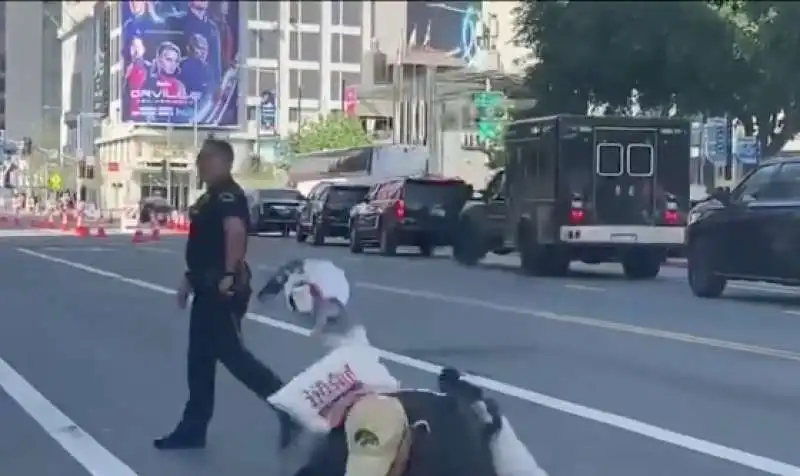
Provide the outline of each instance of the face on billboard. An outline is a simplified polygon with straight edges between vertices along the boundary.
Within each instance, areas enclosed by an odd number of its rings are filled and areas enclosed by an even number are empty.
[[[122,113],[124,121],[141,124],[190,126],[196,123],[201,126],[235,126],[238,122],[238,58],[239,2],[177,1],[142,2],[119,2],[123,24],[122,38],[126,76],[123,84]],[[174,77],[167,92],[163,83],[158,81],[158,74]]]
[[[188,3],[190,8],[198,10],[207,10],[209,5],[209,1],[189,1]]]
[[[147,10],[147,1],[137,0],[131,0],[129,3],[131,11],[134,16],[140,16],[144,14]]]
[[[176,46],[174,49],[171,45],[163,47],[158,59],[158,66],[160,71],[168,75],[174,75],[178,69],[180,58],[180,56]]]
[[[135,37],[131,40],[130,54],[132,59],[142,59],[145,54],[145,48],[144,43],[141,38]]]

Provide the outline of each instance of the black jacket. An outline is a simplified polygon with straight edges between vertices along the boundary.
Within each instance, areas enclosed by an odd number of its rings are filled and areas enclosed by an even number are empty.
[[[423,390],[404,390],[390,394],[399,399],[403,405],[413,430],[413,440],[410,457],[404,476],[496,476],[487,440],[483,435],[483,424],[463,400],[450,395]],[[342,428],[336,428],[330,432],[315,450],[309,462],[294,476],[344,476],[347,457],[346,437]]]

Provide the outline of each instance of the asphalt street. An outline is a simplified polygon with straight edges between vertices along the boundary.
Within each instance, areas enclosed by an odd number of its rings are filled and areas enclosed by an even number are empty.
[[[313,247],[282,238],[262,237],[251,240],[249,258],[261,282],[270,269],[292,257],[326,257],[346,269],[354,287],[350,311],[362,315],[374,344],[384,350],[390,370],[408,387],[434,387],[436,365],[452,365],[468,371],[493,392],[519,433],[551,476],[800,475],[800,452],[796,451],[796,430],[800,415],[800,380],[795,378],[800,360],[800,291],[770,285],[734,283],[721,300],[700,300],[690,295],[682,269],[666,268],[656,281],[627,282],[616,265],[576,266],[568,279],[527,278],[515,272],[514,257],[492,258],[478,268],[464,269],[445,257],[353,255],[344,246]],[[182,238],[170,238],[154,243],[133,246],[125,236],[102,239],[52,237],[0,238],[0,302],[4,311],[0,320],[0,473],[64,476],[264,475],[280,473],[280,459],[276,452],[276,420],[268,409],[222,369],[219,373],[217,409],[206,451],[161,454],[151,448],[151,439],[173,427],[185,398],[184,366],[188,315],[176,310],[171,292],[183,271]],[[319,356],[322,350],[297,327],[285,311],[274,304],[254,305],[244,333],[247,345],[285,377],[291,377]]]

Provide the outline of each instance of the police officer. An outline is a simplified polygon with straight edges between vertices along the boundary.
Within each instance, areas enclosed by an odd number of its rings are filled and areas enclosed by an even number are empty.
[[[264,400],[282,386],[281,379],[244,348],[241,338],[241,322],[245,314],[250,296],[250,271],[245,261],[248,219],[248,208],[245,194],[231,176],[234,154],[231,145],[226,141],[210,139],[205,141],[197,157],[198,177],[207,184],[207,191],[191,208],[191,224],[186,249],[186,263],[188,268],[177,295],[178,306],[183,310],[190,294],[194,295],[191,308],[187,365],[189,396],[180,422],[173,432],[154,441],[155,447],[162,450],[200,448],[205,446],[207,427],[213,413],[216,365],[218,360],[238,379]],[[293,432],[293,424],[287,415],[280,413],[282,444],[286,445]]]

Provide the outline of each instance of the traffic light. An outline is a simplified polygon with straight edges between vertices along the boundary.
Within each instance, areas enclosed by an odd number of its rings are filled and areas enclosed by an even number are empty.
[[[23,155],[29,156],[32,155],[33,146],[31,137],[24,137],[23,140]]]

